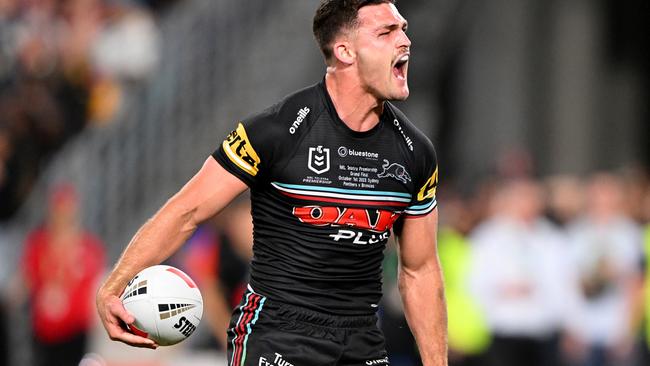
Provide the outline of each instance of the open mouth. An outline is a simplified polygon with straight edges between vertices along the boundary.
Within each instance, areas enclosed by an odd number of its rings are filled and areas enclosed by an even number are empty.
[[[410,56],[409,54],[405,54],[398,58],[393,67],[393,73],[398,80],[405,80],[406,78],[407,65],[409,60]]]

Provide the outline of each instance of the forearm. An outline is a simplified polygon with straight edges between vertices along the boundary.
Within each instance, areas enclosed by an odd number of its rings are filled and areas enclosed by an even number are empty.
[[[447,317],[443,281],[439,266],[437,264],[424,269],[411,270],[400,267],[399,278],[399,286],[407,321],[417,343],[422,361],[424,366],[447,366]]]
[[[107,279],[97,293],[96,302],[99,316],[110,338],[138,347],[156,348],[158,346],[152,340],[128,332],[123,324],[131,324],[136,320],[126,310],[118,297],[130,279],[141,270],[149,266],[160,263],[176,251],[190,236],[201,222],[215,215],[235,197],[246,189],[246,184],[227,171],[212,157],[208,157],[199,172],[148,221],[137,232],[125,250]]]
[[[128,245],[100,290],[106,294],[117,295],[122,291],[130,279],[142,269],[162,262],[172,254],[189,238],[196,226],[193,219],[193,211],[176,204],[173,197],[150,219],[136,233]]]

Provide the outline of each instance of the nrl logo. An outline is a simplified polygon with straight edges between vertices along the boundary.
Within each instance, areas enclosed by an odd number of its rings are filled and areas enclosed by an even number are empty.
[[[330,148],[323,148],[320,144],[317,148],[311,147],[309,149],[308,164],[308,168],[312,171],[317,174],[321,174],[329,171],[330,167]]]

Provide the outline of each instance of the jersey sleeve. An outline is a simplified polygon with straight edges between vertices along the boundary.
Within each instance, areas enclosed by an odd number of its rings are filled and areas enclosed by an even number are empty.
[[[418,217],[427,215],[437,207],[436,193],[438,184],[438,167],[436,154],[433,145],[427,139],[425,144],[421,144],[424,148],[423,154],[417,154],[416,165],[416,172],[414,181],[416,190],[413,193],[413,198],[409,205],[405,211],[405,216],[408,218]]]
[[[239,122],[233,131],[228,134],[212,155],[225,169],[251,187],[258,183],[267,172],[270,165],[277,140],[272,127],[275,117],[273,107],[268,110]]]

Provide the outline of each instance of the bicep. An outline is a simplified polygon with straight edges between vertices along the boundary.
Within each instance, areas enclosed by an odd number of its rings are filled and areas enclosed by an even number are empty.
[[[406,270],[419,270],[431,265],[437,266],[438,261],[437,256],[437,243],[436,239],[438,219],[438,210],[435,209],[425,216],[416,218],[408,218],[404,220],[403,227],[398,239],[401,267]]]
[[[170,201],[170,203],[181,207],[183,211],[192,212],[192,222],[197,224],[215,215],[231,202],[236,197],[247,189],[247,185],[235,176],[222,167],[214,158],[210,156],[206,160],[201,168]]]

